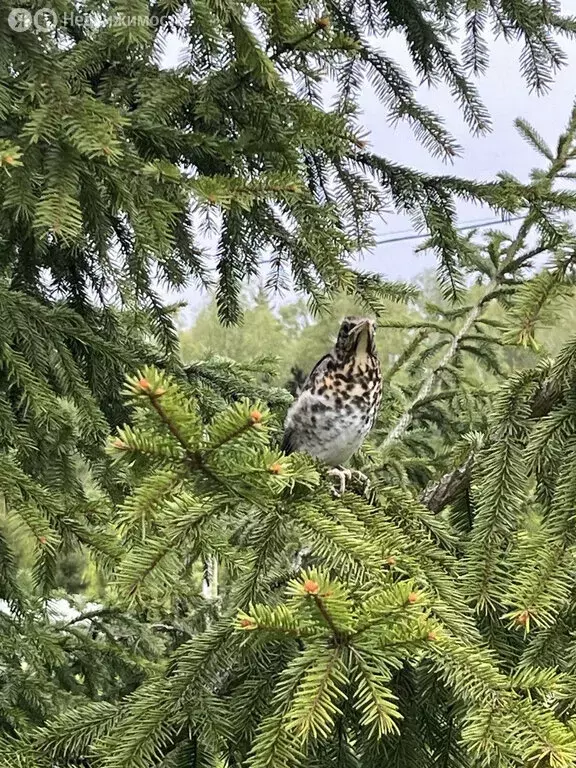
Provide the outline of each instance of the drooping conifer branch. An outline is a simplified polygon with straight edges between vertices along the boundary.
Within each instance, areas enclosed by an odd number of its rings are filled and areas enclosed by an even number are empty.
[[[524,268],[531,265],[535,256],[547,251],[553,252],[560,242],[561,228],[550,213],[549,218],[539,204],[529,207],[515,236],[500,253],[493,275],[482,295],[463,316],[461,326],[454,334],[446,350],[423,379],[407,407],[391,428],[380,446],[385,451],[404,436],[411,425],[418,407],[431,395],[437,383],[439,375],[447,369],[456,358],[474,326],[483,316],[491,300],[501,298],[503,291],[507,291]],[[541,189],[552,191],[553,185],[564,173],[576,156],[576,110],[573,110],[566,132],[562,136],[545,172],[538,172],[533,183],[533,190]],[[560,283],[572,261],[570,253],[559,265],[556,278]],[[540,231],[540,242],[536,247],[526,248],[528,235],[536,228]],[[542,294],[535,312],[542,308],[550,296]],[[561,203],[554,212],[561,214],[567,210]],[[398,370],[398,363],[393,365],[393,373]]]

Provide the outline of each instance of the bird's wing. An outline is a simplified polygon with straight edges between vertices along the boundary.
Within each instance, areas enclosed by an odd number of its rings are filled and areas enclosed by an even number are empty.
[[[323,376],[328,362],[332,359],[332,354],[328,353],[321,358],[315,365],[309,374],[305,381],[301,391],[302,392],[306,391],[312,384],[314,380]]]
[[[317,362],[306,379],[295,402],[291,408],[298,407],[298,401],[304,392],[309,390],[315,380],[323,376],[328,362],[332,357],[331,353],[328,353]],[[284,453],[289,454],[294,451],[294,447],[293,438],[295,434],[295,429],[287,418],[281,448]]]
[[[293,452],[293,448],[292,439],[294,432],[293,428],[286,426],[284,432],[282,442],[280,448],[283,453],[287,455]]]

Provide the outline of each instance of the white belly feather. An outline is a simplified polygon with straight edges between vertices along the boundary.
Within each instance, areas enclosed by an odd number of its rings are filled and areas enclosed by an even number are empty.
[[[305,391],[287,413],[287,422],[293,422],[298,425],[297,434],[293,440],[294,450],[307,453],[333,466],[344,465],[361,446],[372,425],[373,418],[360,408],[335,410],[328,397]],[[317,404],[321,407],[318,411],[312,407]]]

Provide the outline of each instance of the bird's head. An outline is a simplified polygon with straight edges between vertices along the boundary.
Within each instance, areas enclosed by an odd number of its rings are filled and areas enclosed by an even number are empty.
[[[344,318],[340,326],[335,348],[336,354],[340,359],[346,359],[353,358],[376,354],[375,343],[375,322],[367,318],[353,316],[349,316]]]

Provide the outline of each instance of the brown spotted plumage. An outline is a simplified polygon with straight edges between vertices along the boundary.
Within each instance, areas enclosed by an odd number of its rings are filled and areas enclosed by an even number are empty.
[[[314,366],[296,400],[287,413],[283,445],[283,450],[288,453],[295,451],[308,453],[334,467],[343,466],[360,447],[374,423],[381,398],[381,371],[374,344],[374,322],[365,318],[346,317],[341,324],[335,347]]]

